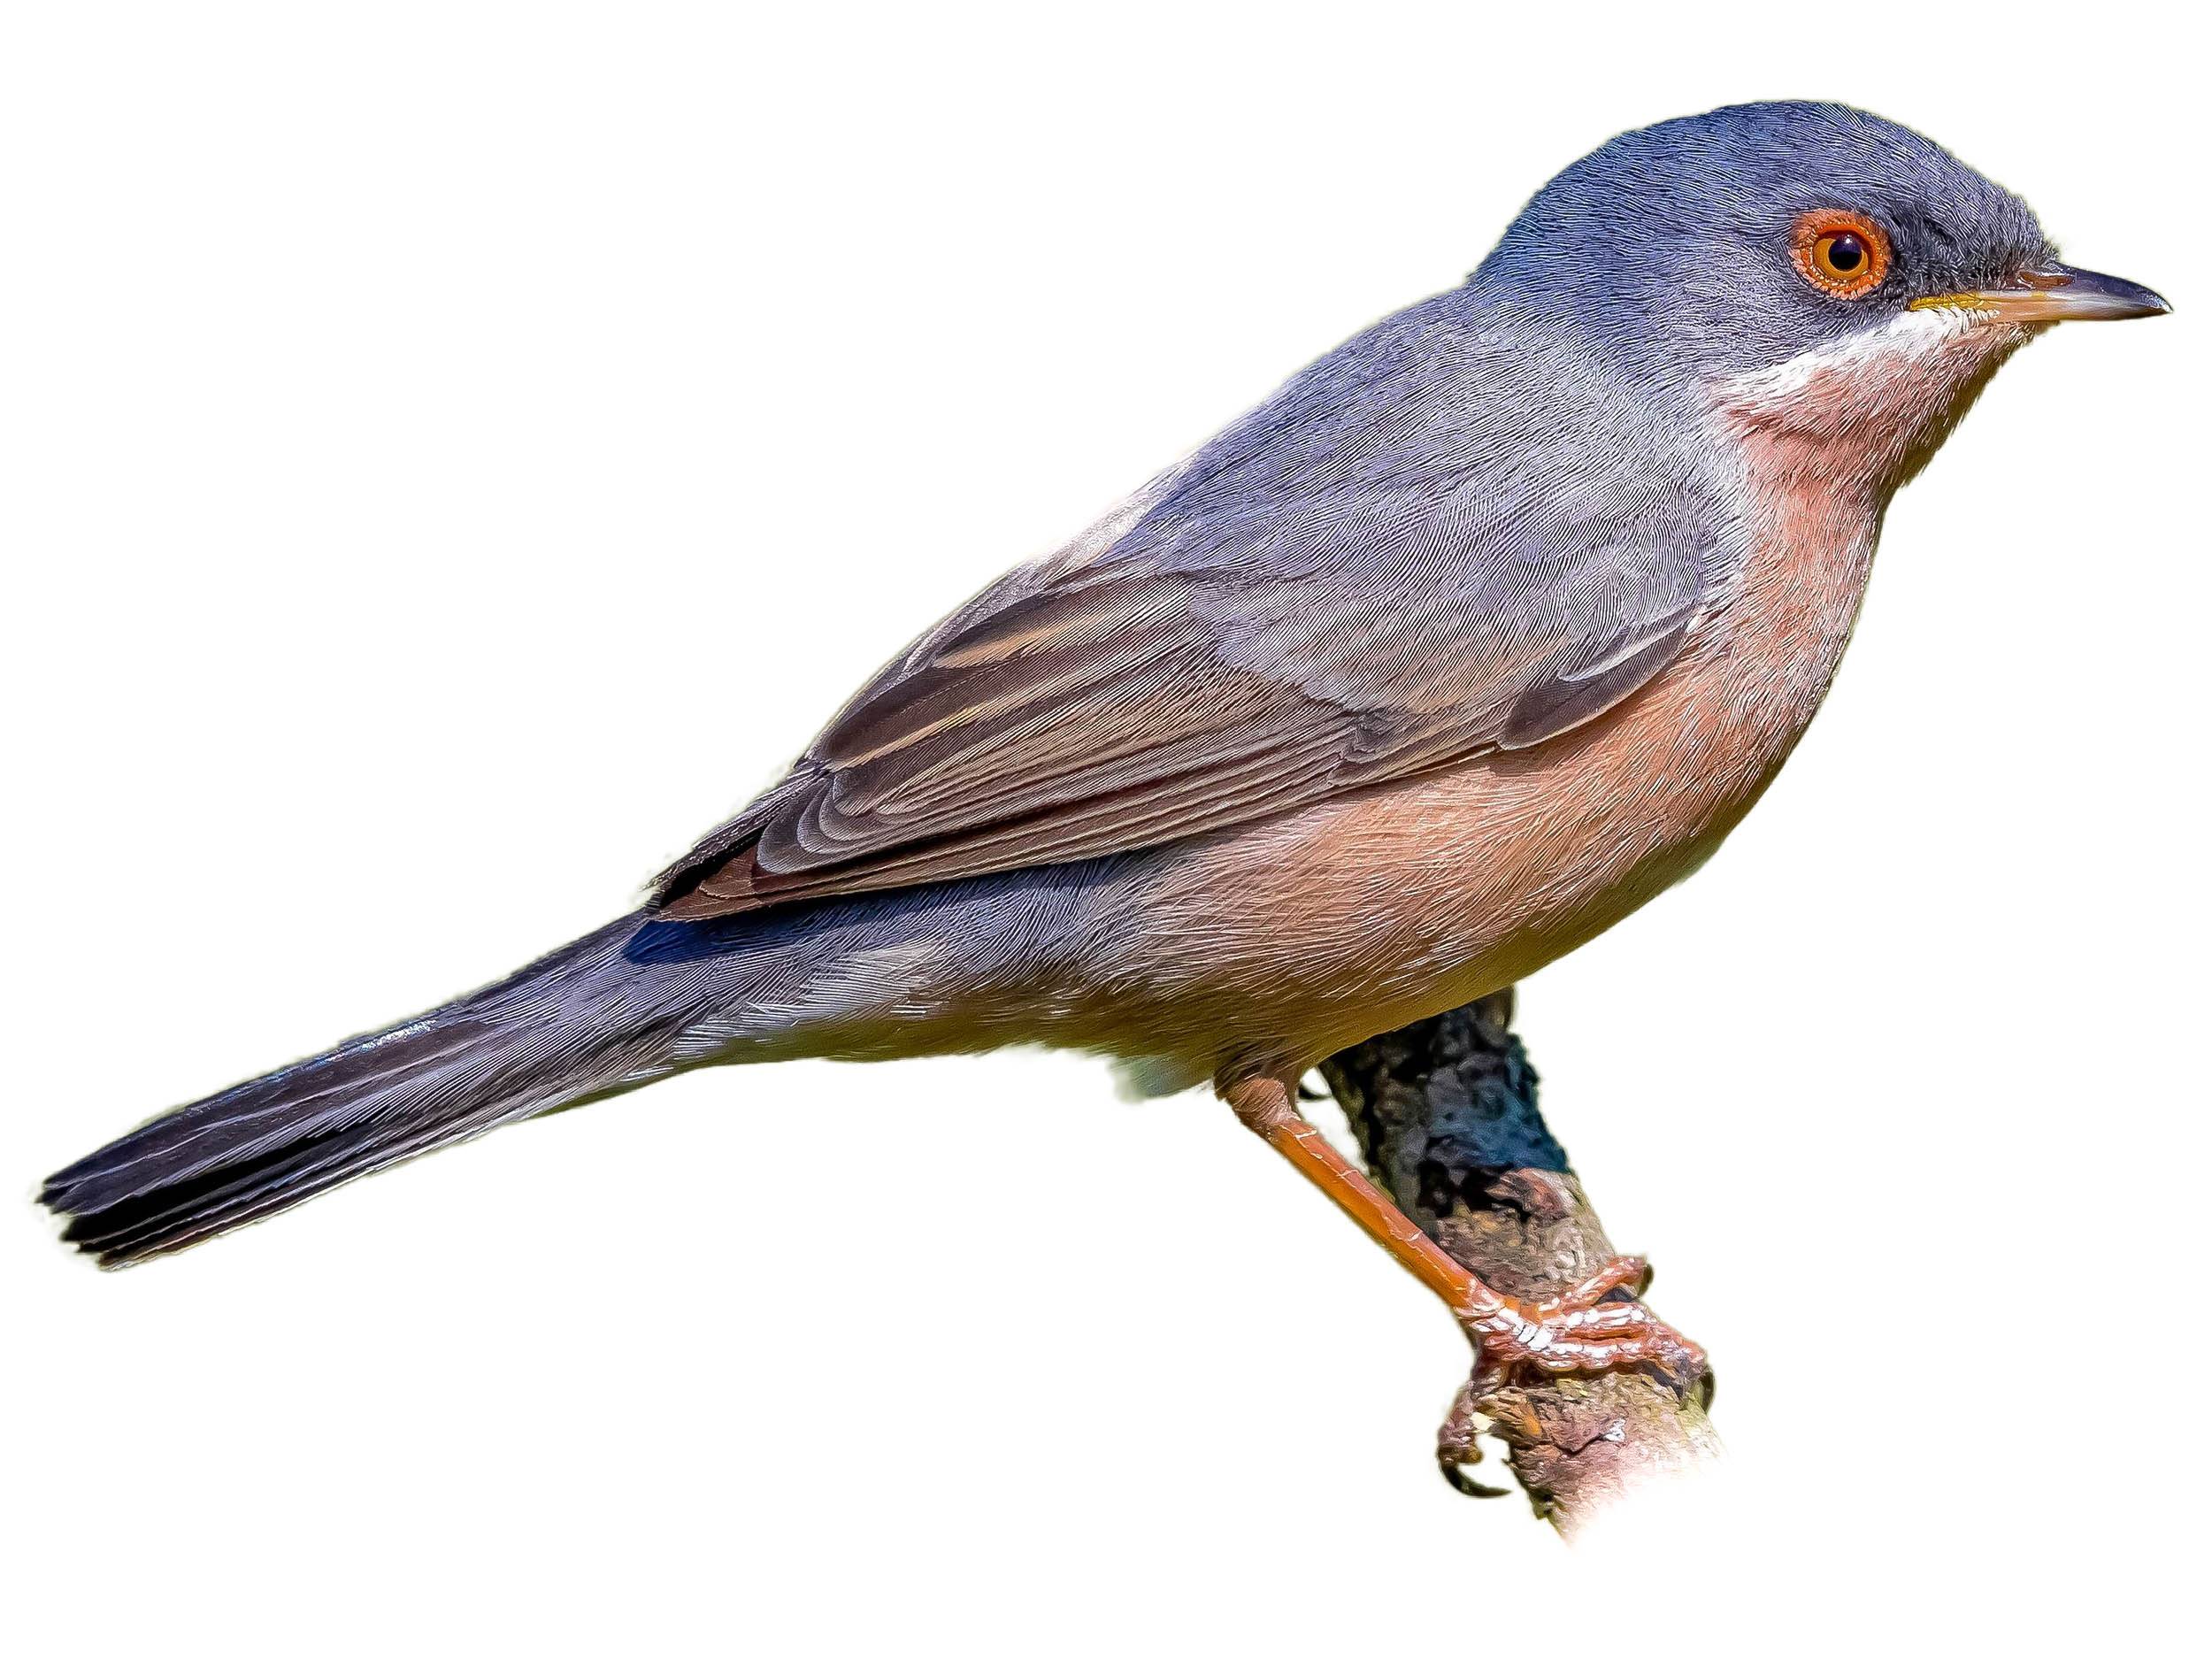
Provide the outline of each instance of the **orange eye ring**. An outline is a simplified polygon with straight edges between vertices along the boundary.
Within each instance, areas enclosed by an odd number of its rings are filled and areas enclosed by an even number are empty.
[[[1880,287],[1891,263],[1891,245],[1886,233],[1867,216],[1843,210],[1826,210],[1803,214],[1796,220],[1792,235],[1793,257],[1801,276],[1816,288],[1839,298],[1857,299]]]

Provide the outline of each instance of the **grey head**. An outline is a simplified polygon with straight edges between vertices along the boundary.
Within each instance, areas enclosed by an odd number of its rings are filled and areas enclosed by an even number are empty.
[[[2051,242],[2024,202],[1926,138],[1893,122],[1839,104],[1786,102],[1732,106],[1624,134],[1565,169],[1530,202],[1470,281],[1485,303],[1575,336],[1638,380],[1656,388],[1763,370],[1882,326],[1916,308],[1949,307],[2025,327],[2075,318],[2141,317],[2167,310],[2157,296],[2133,284],[2058,265]]]

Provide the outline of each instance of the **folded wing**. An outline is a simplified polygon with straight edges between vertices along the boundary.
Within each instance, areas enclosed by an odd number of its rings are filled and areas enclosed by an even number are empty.
[[[703,918],[802,900],[1098,856],[1206,833],[1502,749],[1528,747],[1593,719],[1650,680],[1681,647],[1703,599],[1709,518],[1689,488],[1654,469],[1609,468],[1596,483],[1563,490],[1557,479],[1504,488],[1480,472],[1459,484],[1390,485],[1363,477],[1297,492],[1170,491],[1102,549],[1010,573],[887,667],[841,711],[785,779],[664,875],[659,891],[664,915]]]

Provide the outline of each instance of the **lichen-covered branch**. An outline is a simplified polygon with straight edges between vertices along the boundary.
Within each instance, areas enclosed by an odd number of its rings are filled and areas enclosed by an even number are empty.
[[[1616,1253],[1587,1198],[1537,1108],[1537,1076],[1510,1027],[1511,990],[1368,1041],[1335,1056],[1322,1067],[1379,1186],[1453,1256],[1503,1294],[1528,1298],[1556,1293],[1594,1271]],[[1566,1533],[1636,1486],[1717,1455],[1720,1444],[1705,1412],[1712,1390],[1709,1372],[1686,1386],[1647,1368],[1592,1376],[1515,1377],[1458,1403],[1440,1440],[1440,1458],[1463,1489],[1480,1490],[1462,1472],[1475,1428],[1494,1434],[1509,1448],[1509,1465],[1538,1512]]]

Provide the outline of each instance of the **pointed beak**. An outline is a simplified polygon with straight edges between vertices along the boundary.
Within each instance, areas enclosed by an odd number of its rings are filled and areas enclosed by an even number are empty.
[[[2166,314],[2172,309],[2162,296],[2147,288],[2123,279],[2051,262],[2020,273],[2003,287],[1919,298],[1910,303],[1913,310],[1944,308],[1968,311],[1993,322],[2041,325],[2070,320],[2116,320]]]

